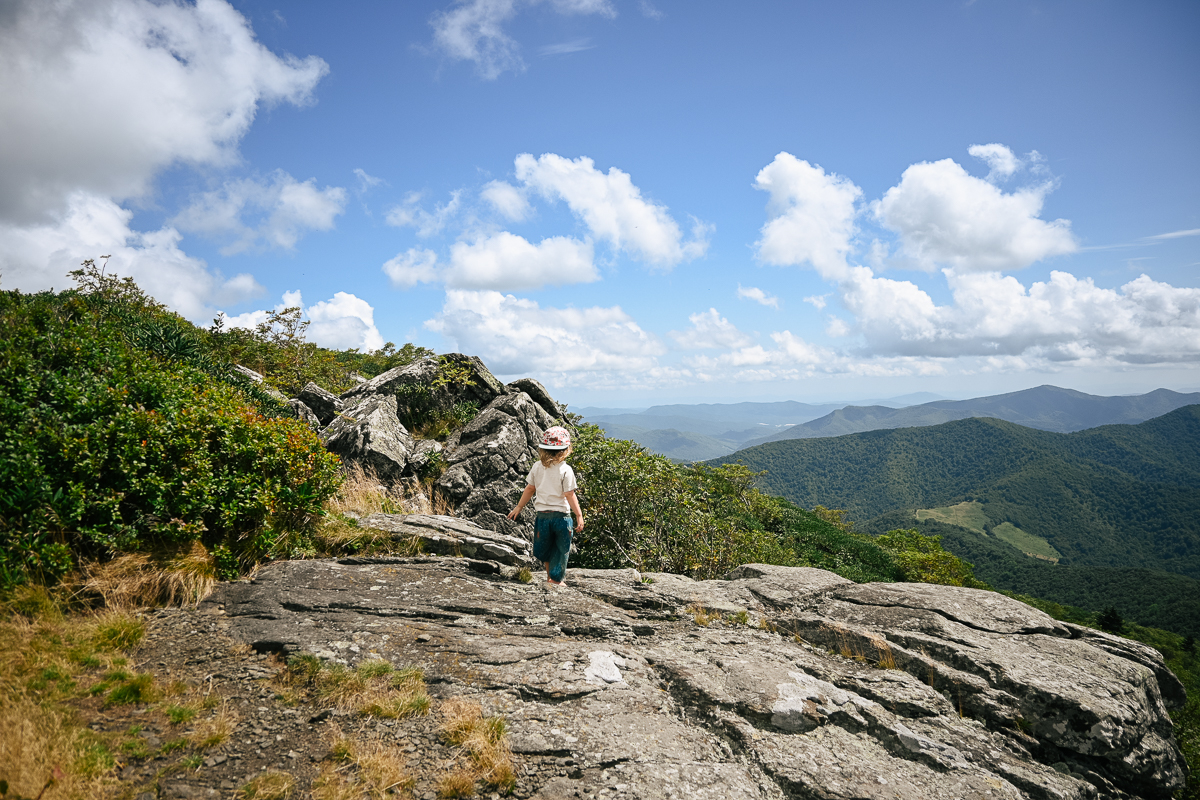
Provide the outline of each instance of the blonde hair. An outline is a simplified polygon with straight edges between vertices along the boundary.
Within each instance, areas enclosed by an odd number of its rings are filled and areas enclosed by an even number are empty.
[[[563,462],[572,452],[572,448],[570,445],[562,450],[550,450],[539,448],[539,457],[542,465],[547,468],[555,464]]]

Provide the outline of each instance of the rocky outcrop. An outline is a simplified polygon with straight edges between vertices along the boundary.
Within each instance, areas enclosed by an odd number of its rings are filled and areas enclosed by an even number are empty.
[[[550,395],[546,387],[534,378],[522,378],[507,384],[507,388],[510,392],[517,393],[522,392],[526,394],[536,403],[553,419],[562,419],[565,415],[564,408],[557,403]]]
[[[485,527],[515,535],[529,535],[535,514],[529,506],[516,524],[505,516],[514,507],[524,488],[526,475],[538,453],[538,445],[546,429],[554,424],[554,420],[524,392],[500,396],[460,431],[454,447],[448,450],[448,468],[435,485],[455,503],[457,516],[474,521]]]
[[[466,696],[505,716],[518,769],[519,797],[891,798],[931,800],[974,798],[1166,798],[1184,779],[1182,760],[1173,740],[1165,703],[1181,700],[1180,690],[1153,650],[1058,623],[1035,609],[991,592],[914,584],[854,584],[822,570],[746,565],[723,580],[696,582],[677,575],[573,569],[563,590],[516,582],[517,565],[477,558],[370,558],[278,563],[262,569],[251,582],[223,585],[208,602],[224,609],[230,632],[261,652],[308,653],[345,664],[376,657],[422,668],[435,694]],[[363,524],[432,529],[449,521],[408,518],[387,521],[368,518]]]
[[[427,390],[428,394],[420,392],[422,402],[428,402],[435,408],[447,409],[460,402],[471,402],[482,408],[508,390],[492,374],[478,357],[459,354],[448,354],[437,358],[427,358],[387,371],[344,392],[340,397],[348,403],[370,395],[387,395],[398,396],[402,407],[408,398],[413,396],[413,389]],[[445,372],[446,367],[461,371],[467,382],[452,381],[439,385],[439,371]]]
[[[342,399],[324,389],[313,382],[308,382],[296,398],[305,404],[319,420],[321,428],[327,426],[344,410],[344,403]]]
[[[425,359],[386,372],[360,383],[338,397],[310,382],[296,399],[289,401],[297,416],[319,431],[329,450],[387,485],[436,473],[431,466],[447,467],[436,483],[437,491],[454,506],[457,516],[509,535],[530,537],[534,515],[531,508],[515,523],[505,517],[524,489],[524,480],[544,431],[565,414],[540,382],[523,378],[506,386],[500,383],[477,357],[451,354],[435,359]],[[403,421],[428,419],[470,403],[480,410],[476,416],[444,443],[415,437]]]
[[[321,422],[306,403],[299,399],[291,399],[286,402],[296,417],[314,431],[318,431],[323,427]]]
[[[415,444],[407,430],[397,418],[395,397],[390,395],[374,394],[360,398],[357,403],[346,408],[321,434],[327,449],[336,454],[345,462],[353,463],[384,481],[394,480],[404,476]]]

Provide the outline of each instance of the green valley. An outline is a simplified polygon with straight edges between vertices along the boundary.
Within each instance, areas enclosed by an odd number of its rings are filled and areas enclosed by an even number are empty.
[[[1192,405],[1135,425],[1112,425],[1066,434],[1030,429],[996,419],[966,419],[928,427],[876,431],[829,438],[769,442],[710,463],[740,462],[763,474],[761,488],[800,505],[842,508],[867,531],[878,535],[895,528],[915,528],[927,535],[940,535],[946,548],[976,565],[976,576],[995,587],[1097,610],[1113,605],[1130,620],[1200,635],[1200,409]]]

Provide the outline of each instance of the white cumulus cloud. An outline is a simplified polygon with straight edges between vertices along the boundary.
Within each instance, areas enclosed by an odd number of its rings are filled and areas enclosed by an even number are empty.
[[[682,349],[730,349],[748,346],[753,342],[753,338],[740,331],[713,307],[707,311],[695,313],[688,317],[692,327],[683,331],[672,331],[668,334]]]
[[[779,309],[779,301],[778,297],[768,294],[761,289],[756,287],[743,287],[739,284],[737,290],[737,297],[752,300],[762,305]]]
[[[385,344],[373,320],[373,307],[366,301],[350,293],[338,292],[330,299],[321,301],[306,308],[300,290],[284,292],[280,303],[274,306],[274,311],[279,312],[289,308],[300,308],[304,317],[309,323],[306,333],[306,339],[320,346],[332,349],[344,349],[357,348],[367,352],[377,350]],[[268,319],[268,310],[257,310],[225,317],[226,327],[252,329]]]
[[[367,301],[345,292],[337,292],[331,299],[316,303],[307,309],[307,315],[311,323],[308,329],[308,338],[320,346],[332,349],[360,348],[365,351],[373,351],[383,347],[384,341],[373,320],[373,308]]]
[[[1007,146],[996,143],[981,145],[973,145],[968,148],[969,154],[986,162],[990,170],[987,180],[991,181],[1007,179],[1021,168],[1022,162]]]
[[[81,190],[120,200],[145,195],[156,172],[172,163],[227,164],[236,159],[236,147],[262,103],[305,103],[328,67],[320,58],[279,57],[257,42],[247,22],[227,1],[199,0],[196,4],[158,3],[147,0],[81,0],[58,2],[19,0],[6,3],[0,27],[0,139],[0,216],[19,222],[43,221],[63,210],[67,196]]]
[[[216,304],[239,302],[262,290],[249,274],[227,280],[179,249],[180,235],[174,225],[146,233],[130,229],[131,214],[119,203],[147,195],[159,171],[176,164],[225,166],[237,163],[237,146],[261,106],[281,102],[305,104],[328,67],[322,59],[278,56],[256,41],[247,20],[224,0],[199,0],[194,4],[152,2],[148,0],[12,0],[0,12],[0,160],[0,267],[5,287],[32,291],[65,285],[65,272],[84,258],[111,254],[110,271],[133,276],[151,294],[194,321],[206,321]]]
[[[69,198],[67,212],[54,223],[22,225],[0,220],[0,285],[7,289],[18,288],[27,292],[53,288],[63,290],[72,284],[66,273],[79,267],[81,260],[109,254],[107,273],[134,278],[146,292],[194,322],[205,323],[212,319],[218,305],[235,304],[261,295],[266,291],[251,275],[243,273],[228,279],[180,249],[181,235],[171,226],[152,232],[138,232],[128,227],[133,214],[110,199],[81,191]]]
[[[433,283],[439,280],[436,254],[433,250],[412,248],[385,262],[382,269],[388,276],[393,286],[399,288],[410,288],[419,283]]]
[[[951,158],[915,164],[906,169],[899,184],[889,189],[873,206],[875,219],[900,236],[903,253],[922,268],[951,267],[958,271],[1006,271],[1022,268],[1048,257],[1074,252],[1078,247],[1067,220],[1046,221],[1039,218],[1044,201],[1053,184],[1043,183],[1006,193],[987,181],[971,176]]]
[[[610,0],[459,0],[451,8],[435,13],[430,21],[435,46],[450,59],[474,62],[479,76],[493,81],[506,71],[522,72],[525,68],[518,43],[505,32],[504,27],[521,9],[544,5],[562,15],[585,15],[596,14],[607,17],[616,17],[616,11]]]
[[[569,373],[592,375],[607,373],[630,374],[658,369],[657,356],[665,351],[660,341],[644,330],[619,307],[562,308],[542,307],[535,301],[493,291],[448,290],[441,314],[425,324],[454,342],[456,350],[479,354],[494,371],[503,375],[563,375]]]
[[[759,245],[759,258],[774,264],[808,264],[833,285],[852,321],[830,316],[827,335],[860,337],[854,355],[832,353],[822,368],[853,371],[930,369],[948,359],[970,359],[997,368],[1083,364],[1094,366],[1200,361],[1200,289],[1174,287],[1143,276],[1114,290],[1062,271],[1053,271],[1049,280],[1026,284],[1002,273],[1078,249],[1066,220],[1042,221],[1039,217],[1049,182],[1005,193],[990,182],[970,176],[952,159],[909,166],[898,183],[868,207],[873,217],[898,234],[901,252],[924,268],[940,267],[953,301],[940,306],[917,282],[880,277],[872,268],[854,264],[856,203],[862,193],[849,181],[783,153],[759,173],[756,186],[772,193]],[[748,346],[694,365],[707,369],[760,359],[766,365],[786,361],[784,350]],[[999,176],[1012,175],[1022,164],[1002,144],[972,147]],[[825,295],[804,298],[819,309],[825,308]],[[872,260],[880,249],[876,240],[865,255]],[[1028,163],[1040,163],[1041,157],[1030,153]]]
[[[596,281],[600,277],[594,265],[591,244],[567,237],[549,237],[535,245],[522,237],[508,232],[501,232],[494,235],[481,237],[472,242],[457,242],[450,247],[450,260],[443,277],[447,285],[454,288],[508,290],[531,289],[549,285],[555,286]]]
[[[627,173],[613,167],[606,173],[595,168],[593,160],[586,157],[571,159],[549,153],[536,158],[530,154],[520,154],[515,160],[515,176],[529,188],[549,200],[563,200],[588,228],[593,236],[647,263],[665,268],[702,255],[707,251],[709,227],[698,222],[693,226],[692,239],[685,241],[679,226],[669,214],[667,207],[647,201]]]
[[[219,190],[203,193],[175,218],[174,222],[180,229],[233,240],[220,251],[227,255],[245,251],[257,247],[267,247],[292,250],[306,230],[328,231],[334,227],[335,218],[344,211],[347,198],[346,189],[339,187],[318,188],[314,178],[302,182],[279,169],[267,180],[245,179],[229,181]]]
[[[811,264],[824,278],[835,279],[843,273],[855,230],[856,204],[863,192],[849,180],[833,173],[828,174],[820,167],[782,151],[758,173],[754,186],[770,194],[767,206],[768,220],[761,230],[761,237],[757,243],[758,256],[767,263],[781,265]]]

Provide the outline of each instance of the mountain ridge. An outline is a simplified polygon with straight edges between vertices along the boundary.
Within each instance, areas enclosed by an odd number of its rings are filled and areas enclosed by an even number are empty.
[[[800,439],[767,443],[707,462],[713,464],[740,462],[755,470],[768,470],[761,480],[763,489],[810,508],[818,504],[847,509],[852,518],[865,521],[893,511],[935,508],[969,500],[978,501],[994,524],[1006,522],[1046,540],[1064,555],[1063,563],[1091,566],[1139,567],[1169,571],[1200,579],[1200,405],[1193,404],[1136,425],[1111,425],[1070,433],[1041,431],[994,418],[972,418],[925,427],[870,431],[832,438]]]
[[[885,429],[926,426],[972,417],[992,417],[1035,429],[1064,433],[1087,429],[1109,424],[1132,424],[1156,417],[1186,405],[1200,403],[1200,393],[1185,394],[1162,388],[1140,395],[1116,396],[1099,396],[1047,384],[1030,389],[957,401],[941,400],[899,408],[883,406],[846,406],[817,419],[796,425],[784,431],[745,443],[749,447],[768,442],[800,438],[818,438]]]

